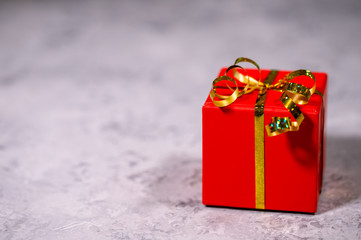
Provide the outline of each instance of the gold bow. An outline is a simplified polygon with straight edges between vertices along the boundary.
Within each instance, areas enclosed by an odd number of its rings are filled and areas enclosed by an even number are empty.
[[[223,76],[219,76],[213,81],[210,96],[215,106],[224,107],[233,103],[236,99],[241,97],[245,94],[249,94],[256,90],[260,91],[258,97],[265,95],[268,90],[273,90],[280,91],[283,93],[280,99],[285,108],[289,111],[296,121],[291,121],[291,117],[272,117],[272,122],[266,126],[266,129],[268,136],[275,136],[290,131],[298,131],[301,124],[304,118],[304,116],[297,105],[303,105],[307,104],[311,96],[316,92],[322,96],[320,92],[316,91],[316,85],[315,78],[311,71],[302,69],[291,72],[274,84],[265,83],[261,81],[261,70],[256,62],[248,58],[241,57],[236,59],[235,63],[228,68]],[[236,65],[241,62],[247,62],[252,64],[259,70],[259,79],[257,80],[247,75],[245,76],[238,72],[235,68],[240,68],[247,72],[244,68],[238,65]],[[229,95],[223,95],[216,93],[217,89],[223,87],[215,85],[221,81],[226,81],[234,83],[236,87],[230,87],[227,82],[227,88],[233,92]],[[312,87],[308,88],[298,83],[290,82],[293,79],[300,76],[306,76],[312,79],[314,83]],[[227,76],[227,73],[233,69],[234,78]],[[237,80],[243,86],[241,87],[237,84]],[[215,100],[216,97],[221,100]]]

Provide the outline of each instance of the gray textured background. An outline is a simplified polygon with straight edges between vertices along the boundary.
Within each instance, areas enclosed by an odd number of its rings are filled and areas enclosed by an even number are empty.
[[[0,239],[263,239],[361,239],[361,127],[361,93],[360,69],[361,63],[361,1],[212,1],[0,1]],[[264,68],[295,69],[302,68],[329,73],[328,150],[327,165],[318,213],[314,215],[215,208],[209,208],[201,205],[201,106],[220,67],[231,64],[237,56],[247,56],[254,59]]]

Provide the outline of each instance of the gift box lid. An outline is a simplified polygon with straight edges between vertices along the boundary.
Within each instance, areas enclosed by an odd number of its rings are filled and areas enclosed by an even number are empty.
[[[288,116],[290,115],[289,111],[285,108],[280,100],[279,100],[282,94],[280,91],[268,90],[265,105],[265,112],[270,111],[280,113],[283,117],[283,115]],[[225,110],[237,109],[241,109],[254,110],[254,106],[258,95],[258,91],[253,91],[252,93],[243,95],[230,105],[223,108]],[[322,106],[322,102],[326,103],[326,99],[324,102],[319,94],[313,94],[309,101],[306,105],[298,105],[303,113],[307,115],[312,114],[318,114]],[[316,90],[322,93],[324,98],[326,98],[327,74],[322,72],[311,72],[314,74],[316,82]],[[314,83],[311,79],[305,76],[300,76],[290,81],[295,82],[311,88]],[[226,88],[217,90],[220,94],[231,94],[232,92],[228,89],[225,81],[221,81],[219,85]],[[259,73],[257,69],[246,69],[248,75],[253,78],[258,79],[259,77]],[[291,71],[280,70],[277,74],[273,83],[275,83],[282,78]],[[220,108],[213,104],[212,100],[209,95],[203,107],[210,108]],[[262,82],[263,82],[271,70],[265,69],[261,69],[261,78]],[[219,74],[220,77],[225,74],[227,68],[222,68]],[[233,78],[233,74],[231,71],[227,75]],[[228,83],[229,84],[232,88],[232,84]]]

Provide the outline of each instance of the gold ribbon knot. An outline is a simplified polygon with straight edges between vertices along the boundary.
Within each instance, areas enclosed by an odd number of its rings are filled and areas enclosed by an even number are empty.
[[[292,121],[290,117],[272,117],[271,123],[265,126],[268,136],[275,136],[290,131],[298,131],[301,124],[305,117],[297,105],[303,105],[307,104],[312,94],[316,93],[322,95],[320,92],[316,91],[316,85],[315,78],[311,71],[302,69],[297,70],[289,73],[275,83],[265,83],[261,81],[261,70],[256,62],[248,58],[241,57],[236,59],[235,63],[228,68],[223,76],[219,76],[213,81],[210,96],[215,106],[221,107],[225,107],[235,102],[237,98],[241,98],[245,94],[249,94],[256,90],[259,91],[258,98],[266,94],[268,90],[272,90],[279,91],[283,93],[279,100],[281,101],[284,106],[291,114],[296,121]],[[240,68],[247,72],[244,68],[237,64],[242,62],[247,62],[252,64],[258,69],[259,75],[259,79],[257,80],[249,76],[248,74],[244,75],[237,71],[236,68]],[[300,76],[306,76],[313,80],[313,86],[310,88],[290,81]],[[226,95],[218,94],[216,89],[225,88],[216,84],[221,81],[225,81],[235,84],[231,87],[226,83],[228,89],[232,91],[232,94]],[[233,78],[227,75],[231,69],[233,73]]]

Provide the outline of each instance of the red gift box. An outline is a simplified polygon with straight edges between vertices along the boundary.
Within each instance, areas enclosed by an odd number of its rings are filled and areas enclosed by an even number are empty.
[[[230,105],[222,108],[215,106],[209,95],[202,109],[203,143],[203,204],[211,206],[218,206],[244,208],[256,208],[255,135],[255,104],[258,94],[258,90],[242,96]],[[270,138],[265,131],[264,142],[264,209],[275,210],[305,212],[313,213],[317,211],[318,198],[321,191],[325,154],[325,148],[324,119],[326,106],[327,74],[323,73],[313,73],[316,81],[316,90],[324,95],[313,94],[306,105],[298,105],[305,117],[298,131],[284,133]],[[265,125],[269,124],[273,116],[282,117],[290,116],[290,112],[285,108],[280,100],[281,92],[273,90],[267,90],[264,111],[264,121]],[[259,75],[258,70],[246,69],[249,76],[257,79]],[[291,71],[279,71],[273,83],[283,77]],[[302,76],[296,79],[298,83],[306,85],[310,80]],[[263,82],[271,70],[261,70],[261,78]],[[220,70],[219,76],[225,75],[226,67]]]

